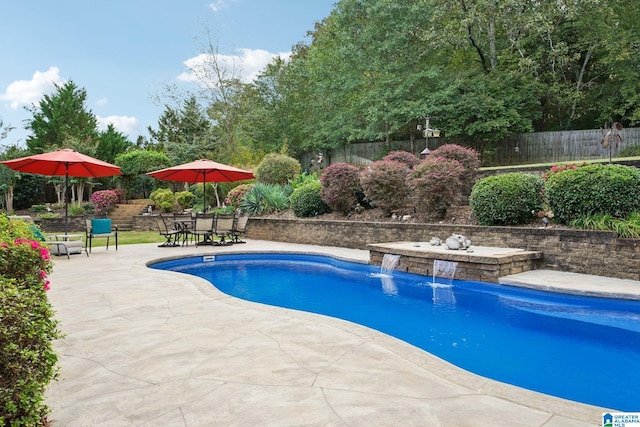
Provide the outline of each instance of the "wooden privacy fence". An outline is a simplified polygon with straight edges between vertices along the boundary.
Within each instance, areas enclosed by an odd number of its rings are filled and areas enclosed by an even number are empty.
[[[613,144],[606,148],[602,146],[601,141],[604,135],[604,131],[600,129],[528,133],[518,135],[496,146],[492,152],[483,153],[483,166],[499,166],[565,162],[605,159],[618,157],[621,150],[629,146],[640,145],[640,128],[626,128],[619,132],[622,140],[617,147]],[[419,156],[426,146],[425,139],[417,139],[413,141],[402,141],[354,143],[322,153],[323,166],[333,163],[344,162],[358,166],[366,165],[381,158],[389,151],[400,150],[411,152]],[[317,166],[318,152],[310,152],[301,156],[300,160],[303,168],[307,170],[313,170]],[[433,150],[446,143],[446,138],[429,138],[428,143],[429,150]]]

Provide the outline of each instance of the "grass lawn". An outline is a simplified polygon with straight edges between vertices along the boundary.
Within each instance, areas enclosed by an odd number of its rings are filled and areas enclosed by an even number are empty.
[[[118,245],[152,243],[163,243],[166,239],[160,235],[158,231],[118,231]],[[92,247],[97,247],[106,246],[107,238],[95,238],[92,242]],[[110,246],[115,244],[114,238],[110,238]]]

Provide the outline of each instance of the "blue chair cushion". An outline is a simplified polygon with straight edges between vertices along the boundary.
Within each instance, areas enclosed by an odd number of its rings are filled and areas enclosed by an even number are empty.
[[[46,237],[42,234],[38,227],[33,224],[29,226],[29,228],[33,233],[35,238],[38,240],[43,242],[46,241]]]
[[[103,234],[111,234],[111,219],[92,219],[91,222],[92,232],[94,235]]]

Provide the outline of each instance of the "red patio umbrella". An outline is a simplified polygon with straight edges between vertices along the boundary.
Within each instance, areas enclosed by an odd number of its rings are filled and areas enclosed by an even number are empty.
[[[146,174],[161,180],[195,183],[203,182],[203,186],[207,182],[231,182],[254,179],[254,176],[252,172],[244,170],[231,166],[219,163],[206,159],[202,159],[148,173]],[[204,208],[206,211],[206,192],[203,187],[204,196]]]
[[[120,167],[111,164],[80,153],[70,149],[61,149],[56,151],[15,159],[0,162],[2,164],[16,171],[49,176],[65,176],[65,225],[64,230],[67,234],[68,204],[66,192],[69,176],[76,177],[102,177],[120,175],[121,173]]]

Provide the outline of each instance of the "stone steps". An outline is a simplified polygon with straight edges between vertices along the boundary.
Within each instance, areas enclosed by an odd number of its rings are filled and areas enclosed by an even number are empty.
[[[133,217],[141,214],[142,212],[151,202],[145,198],[140,200],[133,200],[125,204],[117,204],[109,213],[109,218],[111,218],[113,224],[118,226],[118,231],[131,231],[133,228]]]

